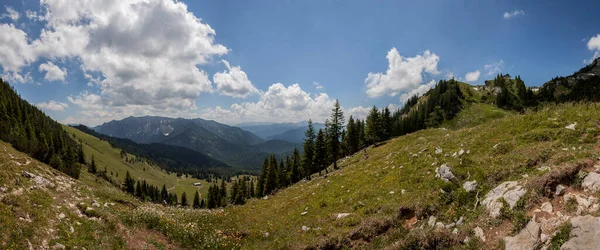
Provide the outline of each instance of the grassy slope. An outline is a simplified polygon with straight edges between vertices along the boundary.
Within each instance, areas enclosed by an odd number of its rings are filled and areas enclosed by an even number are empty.
[[[542,173],[536,167],[527,167],[526,162],[538,159],[546,160],[540,165],[556,166],[580,160],[598,157],[598,151],[594,149],[595,138],[600,132],[596,124],[600,111],[596,106],[566,104],[546,108],[539,112],[522,115],[513,114],[473,127],[459,130],[429,129],[394,139],[376,148],[368,148],[369,158],[365,160],[362,152],[341,161],[342,169],[332,173],[326,178],[316,178],[308,182],[302,182],[278,193],[267,200],[252,200],[246,205],[226,209],[228,221],[239,229],[250,233],[246,241],[248,247],[284,248],[315,244],[325,235],[329,238],[346,235],[364,221],[375,218],[394,218],[401,206],[422,208],[431,207],[438,218],[447,223],[464,215],[471,224],[482,212],[482,208],[472,211],[476,195],[465,193],[460,186],[465,180],[477,180],[481,197],[496,185],[505,180],[518,179],[524,174],[534,177]],[[453,184],[448,184],[435,177],[434,169],[444,163],[449,165],[459,181]],[[375,247],[391,244],[401,236],[392,234],[374,240]],[[460,200],[447,204],[444,194],[440,193],[441,188],[455,191]],[[335,219],[335,213],[353,213],[340,221]],[[461,157],[451,157],[459,149],[470,150]],[[574,122],[578,122],[576,132],[563,128]],[[443,154],[433,154],[437,145],[443,149]],[[320,229],[301,232],[301,226]],[[309,212],[304,216],[300,216],[303,211]],[[269,231],[269,238],[263,235]],[[468,226],[461,229],[467,231]]]
[[[95,137],[82,132],[72,127],[63,126],[66,131],[70,134],[74,134],[76,138],[82,140],[84,147],[84,152],[88,158],[88,162],[91,161],[91,156],[94,156],[99,170],[104,170],[105,166],[109,173],[112,171],[118,173],[118,178],[116,174],[110,177],[122,182],[127,171],[137,179],[145,180],[150,184],[157,186],[161,188],[163,184],[166,185],[170,192],[175,192],[179,197],[184,192],[186,192],[188,199],[193,198],[193,194],[197,189],[201,194],[205,198],[208,190],[208,184],[206,181],[193,178],[177,177],[176,174],[168,174],[156,166],[141,162],[137,163],[129,163],[120,157],[120,149],[112,148],[110,144]],[[192,183],[201,182],[202,184],[201,188],[194,187]],[[130,154],[129,157],[135,157]]]

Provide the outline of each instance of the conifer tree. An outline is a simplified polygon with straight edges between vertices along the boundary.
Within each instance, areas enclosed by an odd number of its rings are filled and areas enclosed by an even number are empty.
[[[186,194],[184,191],[181,196],[181,205],[182,207],[186,207],[188,206]]]
[[[124,188],[126,192],[133,195],[135,191],[135,183],[134,179],[133,179],[128,171],[127,170],[124,182]]]
[[[347,130],[347,140],[348,153],[349,155],[353,154],[358,151],[359,143],[359,132],[358,123],[355,123],[355,122],[352,116],[350,116],[348,121]]]
[[[319,129],[315,143],[315,164],[318,172],[322,170],[326,167],[328,162],[327,157],[327,148],[326,143],[327,145],[325,132],[321,129]]]
[[[194,209],[198,209],[201,208],[200,199],[198,191],[196,189],[195,195],[194,193],[193,207]]]
[[[304,141],[303,146],[304,151],[302,161],[303,164],[302,169],[303,174],[306,176],[310,175],[311,173],[315,171],[314,165],[315,145],[316,136],[312,121],[309,118],[308,124],[308,128],[305,133],[305,137]]]
[[[380,135],[379,128],[379,113],[376,107],[374,106],[373,106],[367,117],[365,130],[366,138],[369,144],[374,144],[379,141],[379,133]]]
[[[92,158],[88,172],[95,174],[97,171],[97,167],[95,161],[94,155],[92,155]]]
[[[165,184],[163,184],[161,192],[161,201],[168,201],[168,195],[169,195]]]
[[[302,177],[299,168],[301,167],[300,164],[301,164],[299,152],[296,147],[293,152],[292,159],[292,164],[290,176],[291,182],[294,183],[298,182]]]
[[[339,100],[336,99],[336,101],[332,110],[331,117],[330,125],[328,129],[329,139],[329,149],[332,160],[334,164],[334,168],[337,169],[337,161],[340,156],[340,142],[342,129],[344,125],[344,119],[343,112],[340,105]]]

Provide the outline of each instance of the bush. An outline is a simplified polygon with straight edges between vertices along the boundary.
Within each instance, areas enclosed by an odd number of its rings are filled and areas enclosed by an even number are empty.
[[[556,234],[551,240],[551,242],[550,249],[555,250],[556,250],[560,249],[563,244],[567,242],[570,236],[570,234],[572,226],[570,222],[566,222],[559,226],[559,227]]]

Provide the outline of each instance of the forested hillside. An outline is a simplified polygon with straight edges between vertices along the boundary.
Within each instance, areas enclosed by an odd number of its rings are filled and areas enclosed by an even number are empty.
[[[18,150],[26,153],[34,158],[51,166],[75,178],[79,178],[80,164],[85,163],[85,159],[81,146],[67,135],[62,129],[60,124],[46,115],[36,107],[23,100],[11,86],[0,78],[0,132],[0,140],[10,143]]]

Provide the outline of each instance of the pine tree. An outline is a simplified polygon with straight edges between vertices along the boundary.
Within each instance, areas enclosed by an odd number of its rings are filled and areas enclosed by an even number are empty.
[[[359,134],[358,123],[355,123],[355,122],[352,116],[350,116],[347,127],[347,140],[348,154],[350,155],[355,153],[358,151],[359,143]]]
[[[299,181],[302,177],[302,175],[300,171],[301,165],[301,161],[299,152],[296,147],[293,152],[292,159],[292,164],[290,178],[293,184]]]
[[[193,206],[194,209],[198,209],[201,208],[200,199],[200,197],[198,192],[197,189],[194,195]]]
[[[142,192],[142,187],[139,180],[137,180],[135,191],[135,196],[139,198],[140,199],[142,199],[144,195],[143,190]]]
[[[184,191],[181,196],[181,205],[182,207],[186,207],[188,206],[186,194]]]
[[[326,143],[327,145],[325,132],[321,129],[319,129],[315,143],[315,163],[317,171],[320,171],[324,169],[327,165],[328,160],[327,159],[327,148]]]
[[[163,184],[161,192],[161,201],[165,202],[168,201],[168,195],[169,195],[165,184]]]
[[[88,168],[88,172],[93,173],[93,174],[97,173],[97,167],[95,161],[94,155],[92,155],[92,158],[89,169]]]
[[[134,179],[133,179],[128,171],[127,170],[124,182],[124,188],[126,192],[133,195],[135,191],[135,183]]]
[[[255,197],[255,192],[254,183],[251,179],[249,189],[249,193],[248,197]]]
[[[274,155],[271,155],[269,158],[267,170],[267,176],[265,180],[265,185],[264,194],[268,194],[275,190],[277,186],[277,166],[276,161]],[[291,177],[292,181],[294,180]]]
[[[330,138],[329,139],[329,147],[331,157],[334,164],[334,168],[337,169],[337,161],[340,156],[340,141],[342,129],[344,125],[344,119],[343,112],[340,105],[339,100],[336,99],[336,101],[332,110],[330,126],[328,130]]]
[[[309,118],[308,124],[308,128],[305,133],[305,137],[304,141],[303,146],[304,151],[302,161],[303,164],[302,171],[305,176],[308,176],[315,171],[314,165],[315,145],[316,136],[314,128],[311,120]]]
[[[380,135],[378,124],[379,126],[379,113],[376,107],[374,106],[373,106],[367,117],[366,124],[365,132],[366,138],[369,143],[370,144],[374,144],[379,141],[379,133]]]
[[[224,179],[222,179],[221,182],[221,186],[219,190],[219,198],[220,196],[219,202],[220,206],[226,206],[227,202],[226,200],[227,196],[227,191],[226,184]]]

